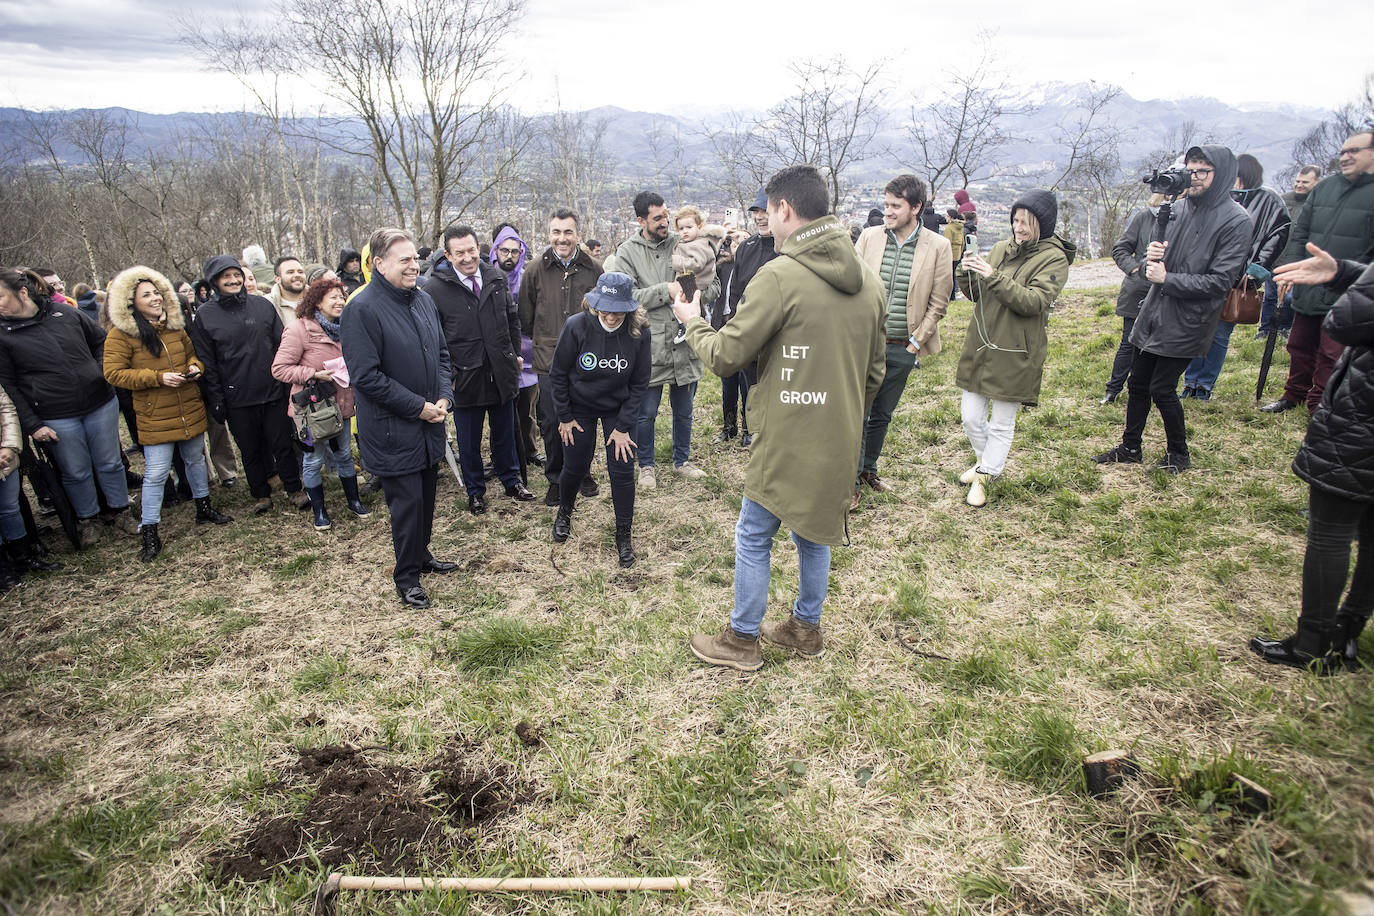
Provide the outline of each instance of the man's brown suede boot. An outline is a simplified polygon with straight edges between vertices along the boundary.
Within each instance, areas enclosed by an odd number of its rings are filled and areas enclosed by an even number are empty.
[[[790,613],[785,621],[775,623],[765,622],[761,624],[760,635],[771,644],[796,651],[800,655],[810,658],[820,658],[824,653],[824,647],[822,631],[819,625],[812,625],[801,620]]]
[[[703,661],[709,664],[733,668],[742,671],[753,671],[759,669],[763,663],[760,645],[757,637],[751,639],[739,636],[728,625],[720,635],[698,635],[691,638],[689,647],[693,654]]]

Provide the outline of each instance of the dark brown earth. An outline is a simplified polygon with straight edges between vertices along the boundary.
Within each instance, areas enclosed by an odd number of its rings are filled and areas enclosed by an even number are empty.
[[[263,815],[244,833],[210,856],[207,863],[211,876],[223,884],[237,879],[252,882],[268,879],[274,871],[318,863],[330,869],[357,863],[397,872],[419,871],[426,856],[442,847],[446,855],[473,840],[462,828],[495,819],[528,796],[507,767],[474,759],[471,746],[455,739],[434,759],[420,768],[370,762],[362,749],[339,745],[299,750],[299,760],[265,790],[278,795],[313,788],[312,797],[300,814]]]

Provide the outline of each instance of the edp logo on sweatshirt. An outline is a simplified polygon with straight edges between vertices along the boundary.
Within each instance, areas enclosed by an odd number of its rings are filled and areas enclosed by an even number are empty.
[[[613,370],[617,372],[625,371],[628,367],[628,362],[621,356],[617,355],[612,358],[605,358],[599,359],[594,353],[586,352],[579,357],[579,364],[584,371],[592,371],[598,368]]]

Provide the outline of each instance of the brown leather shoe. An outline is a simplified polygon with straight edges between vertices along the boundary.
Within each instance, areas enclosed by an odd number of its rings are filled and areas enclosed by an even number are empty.
[[[822,632],[820,626],[809,624],[790,613],[785,621],[777,622],[765,622],[761,624],[760,635],[765,641],[782,648],[790,649],[807,658],[820,658],[824,653],[824,645]]]
[[[891,492],[895,489],[885,482],[874,472],[862,472],[859,476],[860,480],[868,485],[877,492],[884,493]]]
[[[742,671],[753,671],[759,669],[763,663],[760,645],[758,638],[749,639],[738,636],[728,624],[720,635],[698,635],[691,638],[689,648],[696,657],[709,664],[731,668]]]

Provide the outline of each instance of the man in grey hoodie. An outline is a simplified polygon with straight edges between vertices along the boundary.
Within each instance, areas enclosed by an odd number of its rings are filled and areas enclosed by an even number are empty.
[[[1162,242],[1151,241],[1146,252],[1145,278],[1151,284],[1129,338],[1135,352],[1127,385],[1130,394],[1121,444],[1093,458],[1099,463],[1141,463],[1142,436],[1152,401],[1159,410],[1166,430],[1167,450],[1156,466],[1174,473],[1191,468],[1183,410],[1177,395],[1177,381],[1190,361],[1208,352],[1227,294],[1248,262],[1253,222],[1248,212],[1230,197],[1239,166],[1232,150],[1219,145],[1193,146],[1185,154],[1185,164],[1193,183],[1176,207]]]

